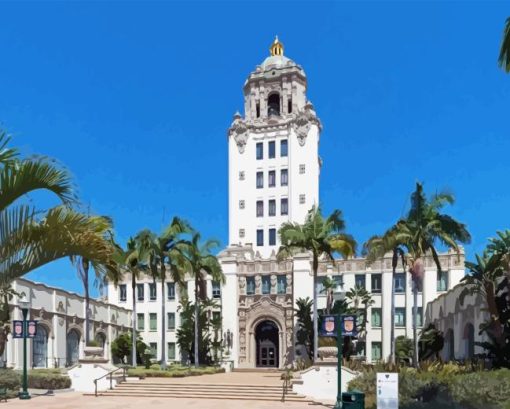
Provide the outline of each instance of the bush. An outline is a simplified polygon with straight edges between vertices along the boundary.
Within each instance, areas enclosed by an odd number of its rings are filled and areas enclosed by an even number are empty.
[[[21,387],[21,377],[19,373],[11,369],[0,369],[0,385],[7,387],[7,398],[13,398],[17,396]]]
[[[57,369],[42,369],[44,370],[37,369],[29,372],[28,377],[28,388],[53,390],[60,389],[66,389],[71,387],[71,380],[68,376],[63,374]]]
[[[211,367],[188,368],[176,365],[174,365],[164,370],[159,368],[153,369],[146,369],[141,367],[128,369],[128,376],[139,377],[143,379],[147,377],[178,377],[197,376],[207,374],[223,373],[225,371],[223,368]]]

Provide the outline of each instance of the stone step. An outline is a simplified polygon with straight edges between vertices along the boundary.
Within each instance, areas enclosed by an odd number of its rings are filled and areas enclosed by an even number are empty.
[[[282,390],[268,390],[263,392],[261,391],[247,391],[231,389],[208,389],[210,390],[202,389],[203,390],[196,389],[192,390],[180,389],[175,388],[173,389],[164,388],[158,389],[154,388],[150,389],[140,389],[136,390],[128,388],[122,388],[116,387],[113,391],[117,392],[128,393],[145,393],[143,392],[158,394],[172,393],[192,395],[195,394],[223,394],[244,395],[248,396],[264,394],[265,395],[274,395],[281,396],[283,392]],[[297,395],[297,392],[289,391],[288,394],[291,395]]]
[[[213,390],[220,389],[229,389],[251,391],[282,391],[283,387],[274,385],[242,385],[230,384],[218,385],[212,384],[196,385],[172,383],[138,383],[125,382],[118,384],[118,388],[138,390],[139,389],[175,389],[198,390],[209,389]]]

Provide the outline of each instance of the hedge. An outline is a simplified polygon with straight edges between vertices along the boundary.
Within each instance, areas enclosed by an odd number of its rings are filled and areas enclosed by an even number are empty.
[[[172,366],[165,370],[160,369],[156,369],[153,364],[150,369],[146,369],[141,367],[128,369],[127,375],[130,376],[143,378],[150,377],[178,377],[197,376],[207,374],[213,374],[226,372],[223,368],[213,367],[208,367],[190,368],[178,366],[172,367]]]

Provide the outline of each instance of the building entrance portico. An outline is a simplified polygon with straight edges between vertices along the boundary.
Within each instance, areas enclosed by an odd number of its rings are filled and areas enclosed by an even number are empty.
[[[256,367],[279,367],[279,330],[276,324],[272,321],[268,320],[264,320],[258,324],[255,330],[256,358]]]

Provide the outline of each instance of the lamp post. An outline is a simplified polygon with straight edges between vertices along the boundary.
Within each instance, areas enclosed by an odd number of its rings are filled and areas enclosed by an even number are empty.
[[[30,302],[25,300],[17,302],[21,309],[23,317],[23,371],[22,386],[23,390],[19,394],[19,399],[30,399],[31,397],[28,391],[28,384],[27,361],[27,346],[28,324],[27,320],[28,316],[28,312],[30,307]]]
[[[341,374],[343,355],[342,351],[343,349],[342,322],[341,323],[342,317],[340,313],[336,317],[337,339],[337,396],[335,405],[334,409],[342,409],[342,395]],[[339,283],[333,293],[333,301],[343,301],[345,298],[345,293],[343,290],[343,283]]]

